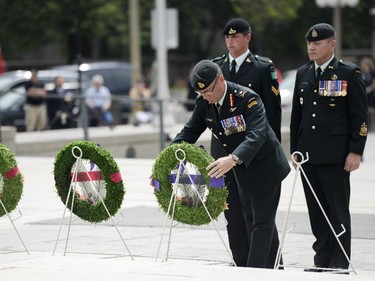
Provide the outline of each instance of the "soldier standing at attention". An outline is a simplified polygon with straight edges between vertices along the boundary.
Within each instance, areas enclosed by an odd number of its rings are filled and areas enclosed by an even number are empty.
[[[299,150],[305,157],[308,152],[309,160],[302,167],[326,214],[337,234],[342,232],[342,224],[346,231],[338,237],[346,253],[350,259],[351,243],[351,224],[349,208],[350,190],[350,173],[359,168],[367,137],[367,123],[368,117],[365,85],[359,67],[351,63],[338,60],[333,53],[336,47],[335,30],[330,24],[320,23],[311,27],[306,34],[307,50],[310,62],[298,69],[296,76],[290,129],[291,143],[291,153]],[[328,270],[324,268],[341,269],[347,269],[349,264],[314,197],[306,180],[303,176],[302,179],[312,232],[316,239],[313,246],[315,252],[314,261],[315,266],[304,271],[320,272]]]
[[[226,80],[236,83],[251,89],[259,95],[264,105],[268,122],[280,142],[281,140],[281,102],[279,92],[279,86],[274,66],[271,60],[268,58],[255,55],[249,50],[249,46],[252,36],[250,24],[245,20],[240,18],[236,18],[229,21],[224,27],[223,34],[225,38],[225,42],[229,53],[219,58],[212,60],[219,65]],[[233,186],[229,186],[228,205],[229,209],[224,212],[228,222],[227,228],[230,247],[233,255],[233,258],[237,266],[246,266],[248,262],[248,258],[249,248],[251,244],[251,235],[247,235],[248,231],[253,232],[247,229],[244,216],[241,209],[241,205],[237,189]],[[273,268],[279,244],[278,233],[275,225],[274,233],[267,268]]]

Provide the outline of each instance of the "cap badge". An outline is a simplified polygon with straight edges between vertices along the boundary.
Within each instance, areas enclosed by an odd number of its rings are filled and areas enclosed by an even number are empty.
[[[201,89],[205,87],[205,84],[201,82],[198,82],[198,87]]]
[[[230,28],[228,32],[228,34],[235,34],[236,32],[236,30],[235,30],[231,28]]]
[[[318,34],[316,30],[315,29],[313,30],[312,31],[311,35],[313,38],[318,37]]]

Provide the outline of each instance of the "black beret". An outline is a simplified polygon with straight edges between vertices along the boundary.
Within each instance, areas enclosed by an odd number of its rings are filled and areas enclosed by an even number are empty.
[[[219,66],[215,63],[209,60],[202,60],[195,66],[192,72],[191,79],[191,86],[196,90],[201,91],[205,89],[213,82],[217,75]]]
[[[320,23],[312,26],[309,30],[306,35],[306,40],[310,42],[322,40],[330,38],[335,37],[335,30],[330,24],[324,23]]]
[[[249,23],[245,20],[241,18],[237,18],[230,20],[225,26],[223,31],[223,35],[233,35],[239,33],[251,32],[251,29]]]

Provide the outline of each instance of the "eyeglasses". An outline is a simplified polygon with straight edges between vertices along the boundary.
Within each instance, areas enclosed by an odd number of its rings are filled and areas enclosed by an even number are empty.
[[[201,95],[209,93],[214,91],[215,88],[219,77],[218,76],[215,80],[215,82],[212,88],[212,89],[209,90],[207,89],[203,91],[199,91],[197,90],[195,91],[196,93]]]

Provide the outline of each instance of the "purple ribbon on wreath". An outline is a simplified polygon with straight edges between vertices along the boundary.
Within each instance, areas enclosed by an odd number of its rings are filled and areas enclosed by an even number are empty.
[[[185,170],[184,166],[186,163],[186,161],[184,161],[184,165],[182,166],[179,179],[179,183],[182,184],[191,184],[202,185],[207,184],[203,175],[187,174],[183,174]],[[225,182],[224,177],[219,177],[221,178],[210,178],[210,181],[209,186],[210,186],[214,188],[224,188],[225,186]],[[153,179],[153,184],[154,188],[156,191],[160,191],[160,182],[155,179]],[[168,177],[171,183],[175,183],[176,182],[177,174],[172,174]],[[178,169],[179,165],[180,164],[177,164],[176,169]]]

